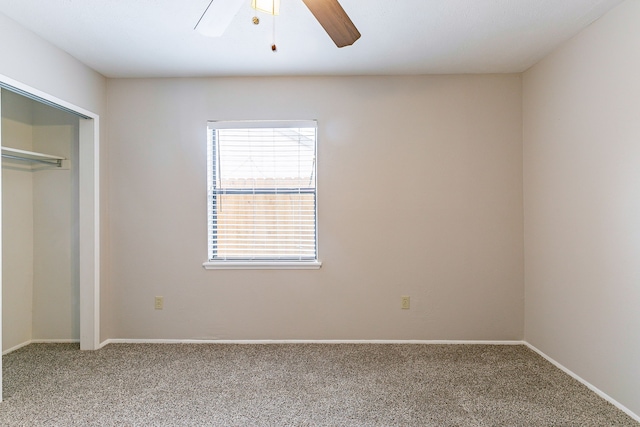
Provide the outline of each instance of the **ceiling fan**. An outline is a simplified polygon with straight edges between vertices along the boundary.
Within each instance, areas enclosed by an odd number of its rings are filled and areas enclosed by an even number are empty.
[[[302,0],[329,36],[339,48],[351,45],[362,36],[337,0]],[[195,29],[206,36],[215,37],[221,36],[225,31],[246,0],[212,0],[196,25]],[[254,9],[263,11],[277,16],[276,3],[279,8],[279,0],[253,0],[252,5]],[[268,6],[260,5],[267,2]]]

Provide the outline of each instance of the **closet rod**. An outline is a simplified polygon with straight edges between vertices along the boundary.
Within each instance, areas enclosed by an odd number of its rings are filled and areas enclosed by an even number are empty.
[[[2,157],[21,161],[32,162],[50,165],[60,167],[62,167],[62,161],[67,159],[63,157],[54,156],[41,153],[34,152],[6,147],[2,147]]]
[[[42,164],[53,165],[60,167],[62,166],[62,160],[60,159],[43,160],[39,159],[34,159],[5,154],[0,155],[4,158],[5,158],[22,161],[40,163]]]

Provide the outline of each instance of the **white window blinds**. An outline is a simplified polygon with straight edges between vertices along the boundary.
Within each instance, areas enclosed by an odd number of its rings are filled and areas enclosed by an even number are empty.
[[[294,122],[210,122],[208,143],[209,241],[209,261],[228,260],[232,261],[243,260],[305,261],[317,259],[316,214],[316,123],[312,121]]]

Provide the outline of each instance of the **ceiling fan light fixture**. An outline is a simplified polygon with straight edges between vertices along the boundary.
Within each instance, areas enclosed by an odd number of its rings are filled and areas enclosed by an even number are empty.
[[[253,9],[275,16],[279,15],[280,7],[280,0],[252,0],[251,5]]]

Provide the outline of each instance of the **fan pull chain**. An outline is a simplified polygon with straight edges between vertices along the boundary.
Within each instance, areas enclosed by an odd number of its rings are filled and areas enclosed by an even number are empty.
[[[276,22],[276,17],[274,14],[272,17],[272,42],[271,49],[273,53],[277,52],[276,39],[276,27],[275,20]]]

